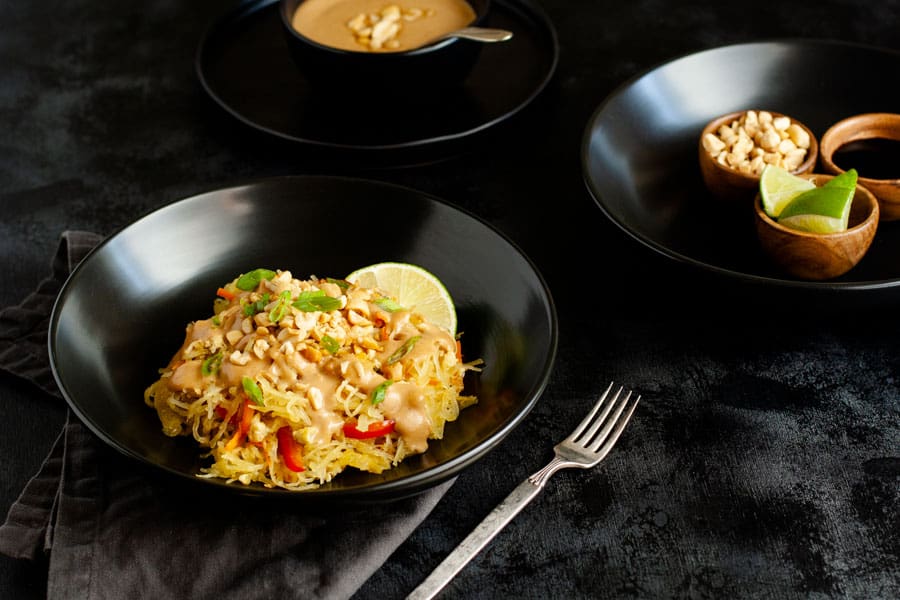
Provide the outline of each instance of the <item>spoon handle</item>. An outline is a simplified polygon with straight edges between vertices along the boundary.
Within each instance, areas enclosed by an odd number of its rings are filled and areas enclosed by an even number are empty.
[[[475,27],[466,27],[453,32],[447,37],[455,37],[484,42],[494,42],[505,41],[509,39],[513,36],[513,32],[508,30],[502,29]]]

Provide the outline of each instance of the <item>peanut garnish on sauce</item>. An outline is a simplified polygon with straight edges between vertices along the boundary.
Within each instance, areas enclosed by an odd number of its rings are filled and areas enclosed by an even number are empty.
[[[402,31],[404,22],[411,22],[423,18],[433,16],[436,12],[432,9],[410,8],[404,9],[394,3],[383,7],[378,13],[359,13],[347,23],[347,27],[352,31],[357,42],[361,45],[371,50],[378,50],[385,49],[396,50],[400,48],[399,36]]]

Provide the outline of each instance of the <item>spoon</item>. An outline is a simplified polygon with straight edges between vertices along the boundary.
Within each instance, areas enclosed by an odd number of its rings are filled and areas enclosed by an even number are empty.
[[[488,43],[504,41],[509,39],[513,36],[513,32],[509,30],[479,27],[466,27],[441,36],[431,43],[450,38],[462,38],[475,41]]]

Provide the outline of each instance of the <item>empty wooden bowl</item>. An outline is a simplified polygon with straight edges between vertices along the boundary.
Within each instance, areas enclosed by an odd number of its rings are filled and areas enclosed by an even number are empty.
[[[744,173],[732,167],[720,164],[705,147],[703,141],[707,134],[716,134],[723,125],[728,125],[738,120],[748,111],[744,110],[723,115],[709,122],[702,130],[698,144],[698,156],[703,181],[710,192],[717,198],[733,204],[745,204],[749,207],[754,195],[758,191],[760,175]],[[809,146],[803,162],[790,172],[796,174],[810,172],[817,163],[819,145],[815,135],[806,125],[791,116],[772,111],[754,111],[758,112],[769,112],[774,117],[787,117],[795,124],[805,131],[809,139]]]
[[[779,224],[765,213],[758,193],[755,200],[755,219],[757,235],[762,248],[772,261],[789,274],[804,280],[826,280],[840,276],[856,266],[871,246],[879,221],[879,203],[873,194],[863,186],[857,185],[851,208],[847,231],[823,234],[796,230]],[[802,176],[812,181],[819,187],[835,176],[824,174],[807,174]]]
[[[855,168],[858,174],[858,183],[872,192],[879,201],[882,221],[900,220],[900,114],[888,113],[867,113],[846,118],[832,125],[822,137],[820,147],[822,167],[827,173],[840,174],[846,169]]]

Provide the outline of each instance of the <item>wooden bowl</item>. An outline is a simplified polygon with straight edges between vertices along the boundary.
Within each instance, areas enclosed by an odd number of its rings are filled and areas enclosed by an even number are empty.
[[[765,213],[758,193],[755,200],[755,220],[757,235],[762,248],[774,263],[793,276],[808,280],[824,280],[838,277],[856,266],[868,250],[875,235],[879,220],[879,204],[875,196],[865,187],[857,185],[851,208],[847,231],[823,234],[800,231],[779,224]],[[824,174],[806,174],[802,176],[820,186],[835,176]]]
[[[837,122],[826,131],[821,140],[821,159],[823,170],[836,175],[845,171],[834,162],[835,155],[841,148],[855,142],[861,143],[877,138],[896,141],[900,147],[900,114],[888,113],[867,113],[850,117]],[[879,201],[881,211],[880,218],[886,221],[900,220],[900,178],[892,178],[878,179],[865,176],[866,168],[865,164],[857,166],[847,163],[846,168],[856,168],[859,176],[858,183],[872,192]],[[900,161],[896,161],[897,172],[900,173]]]
[[[704,148],[703,139],[707,133],[716,133],[720,127],[739,119],[747,110],[742,110],[717,117],[708,123],[702,130],[698,144],[698,155],[703,181],[710,192],[717,198],[733,204],[744,204],[749,206],[758,189],[760,176],[743,173],[733,168],[721,164]],[[819,145],[815,135],[807,126],[793,117],[772,111],[766,111],[777,117],[788,116],[792,122],[803,128],[809,136],[810,144],[804,161],[792,173],[799,174],[811,171],[817,162]]]

